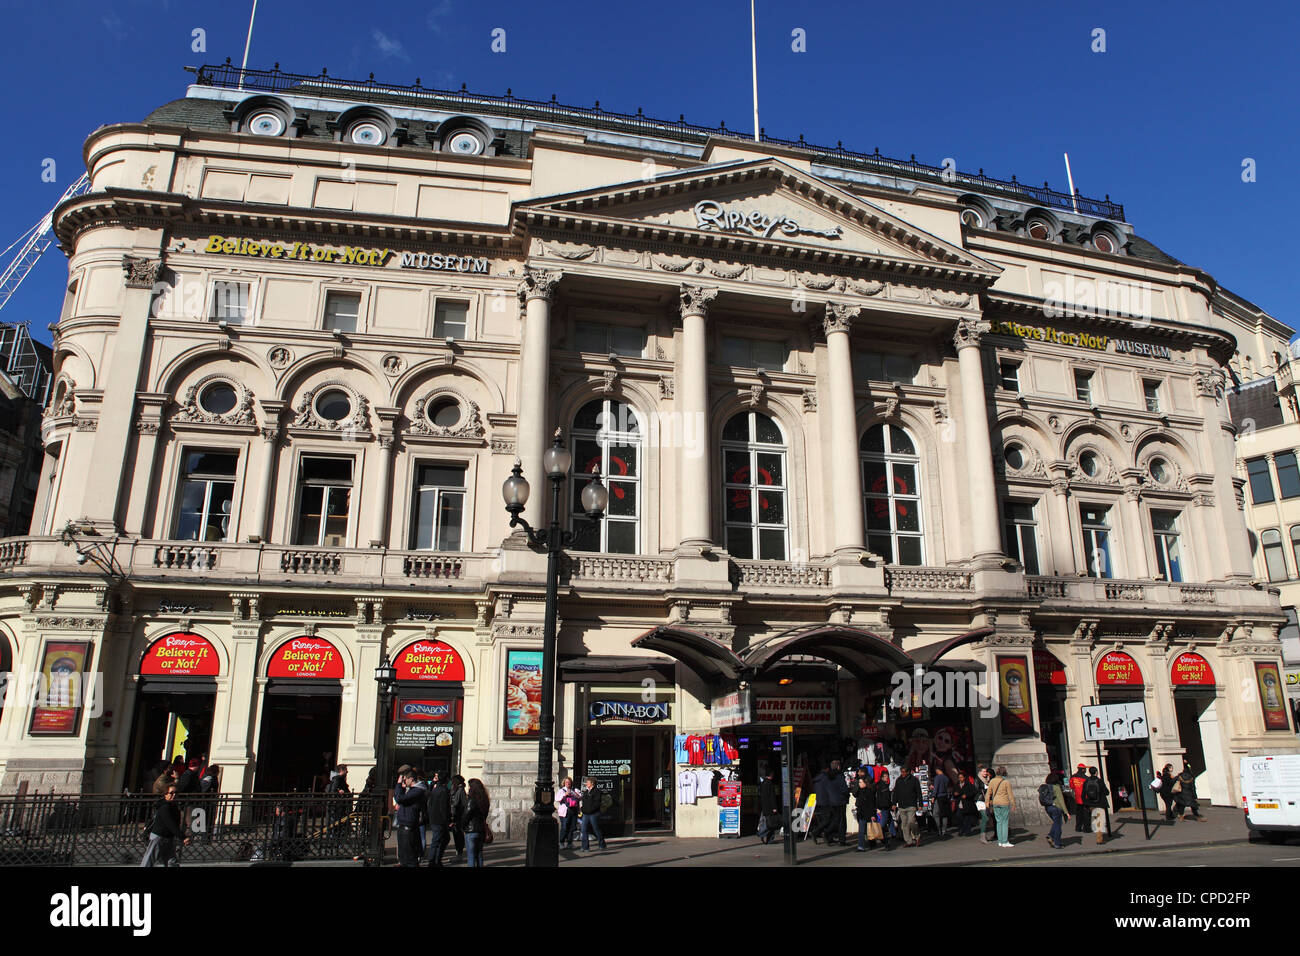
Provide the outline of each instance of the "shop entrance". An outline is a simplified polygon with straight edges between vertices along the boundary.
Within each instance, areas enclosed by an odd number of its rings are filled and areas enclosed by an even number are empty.
[[[590,728],[585,733],[582,776],[593,776],[602,795],[601,826],[607,836],[630,835],[635,832],[670,829],[673,776],[672,728],[609,728]]]
[[[447,782],[458,772],[463,701],[461,685],[440,685],[437,689],[446,699],[406,696],[408,692],[399,684],[399,695],[390,739],[392,743],[390,766],[394,768],[407,764],[420,770],[424,780],[431,780],[436,772],[442,782]],[[415,687],[415,692],[427,692],[427,687]]]
[[[1154,795],[1147,785],[1154,775],[1151,752],[1145,742],[1135,741],[1128,744],[1118,743],[1106,746],[1104,752],[1104,770],[1112,808],[1116,810],[1139,809],[1144,801],[1149,811],[1157,807]],[[1144,689],[1140,684],[1119,688],[1099,688],[1098,704],[1127,703],[1145,703]]]
[[[141,680],[137,696],[134,721],[128,753],[125,786],[134,792],[147,792],[162,764],[170,763],[179,755],[185,762],[208,755],[215,707],[215,686],[211,681],[151,680]]]
[[[342,689],[336,686],[270,685],[267,689],[259,737],[254,792],[262,793],[320,792],[328,785],[329,771],[336,762]]]

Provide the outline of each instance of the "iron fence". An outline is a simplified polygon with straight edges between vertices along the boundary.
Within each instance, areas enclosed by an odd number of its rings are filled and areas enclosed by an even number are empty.
[[[181,864],[278,863],[305,860],[360,860],[373,863],[375,827],[381,824],[376,797],[296,793],[255,795],[184,795],[176,797],[189,845],[176,844]],[[0,866],[79,865],[138,865],[145,852],[158,798],[148,795],[104,795],[42,794],[0,797]]]
[[[635,114],[602,109],[598,100],[593,107],[574,106],[513,96],[511,89],[503,96],[475,94],[465,90],[447,91],[415,84],[395,84],[376,81],[372,73],[366,81],[346,80],[329,76],[325,69],[318,75],[297,74],[278,70],[242,69],[228,61],[224,64],[203,66],[196,69],[196,84],[269,93],[282,93],[363,101],[377,100],[425,108],[472,112],[476,109],[489,109],[496,115],[546,122],[575,122],[588,127],[612,131],[665,137],[703,145],[712,136],[752,139],[752,132],[687,123],[682,114],[677,122],[646,116],[639,108]],[[985,175],[983,169],[974,174],[919,162],[913,154],[910,161],[844,148],[842,142],[832,147],[772,136],[760,129],[760,141],[815,153],[814,162],[964,187],[1013,199],[1123,222],[1124,209],[1121,203],[1053,189],[1045,182],[1042,187]]]

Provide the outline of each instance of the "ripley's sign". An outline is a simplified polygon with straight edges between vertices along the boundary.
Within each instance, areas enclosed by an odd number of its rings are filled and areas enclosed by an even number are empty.
[[[744,210],[736,208],[727,208],[714,201],[705,200],[695,204],[696,228],[703,230],[715,229],[726,232],[740,232],[763,238],[769,238],[778,231],[787,236],[804,234],[833,239],[841,238],[843,232],[839,226],[828,230],[819,230],[803,227],[793,218],[786,216],[768,216],[757,210]]]

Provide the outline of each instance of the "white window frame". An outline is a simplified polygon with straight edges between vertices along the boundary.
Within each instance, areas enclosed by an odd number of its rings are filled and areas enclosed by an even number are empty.
[[[604,517],[599,523],[596,551],[600,553],[622,554],[627,552],[609,552],[608,547],[608,530],[611,520],[620,524],[631,524],[634,529],[634,547],[630,554],[639,555],[643,553],[645,446],[642,434],[643,416],[632,404],[619,399],[603,398],[585,402],[575,411],[571,423],[571,449],[576,451],[579,441],[591,441],[600,447],[600,467],[602,480],[613,498],[612,479],[623,485],[630,483],[634,486],[634,518],[630,521],[625,515],[610,519],[608,505]],[[633,446],[636,450],[637,472],[635,476],[612,475],[610,465],[611,449]],[[589,476],[575,452],[571,466],[570,502],[570,531],[579,532],[578,516],[573,511],[573,496],[580,493]],[[601,428],[597,430],[577,427],[574,423],[578,415],[596,400],[601,402]],[[623,424],[611,410],[613,405],[625,405],[636,418],[638,429],[635,433],[619,427]],[[613,424],[613,428],[604,427],[605,423]]]
[[[1280,530],[1275,527],[1261,530],[1260,537],[1260,549],[1265,567],[1265,575],[1270,583],[1290,580],[1290,575],[1285,556],[1285,549]],[[1277,553],[1281,566],[1282,576],[1275,576],[1268,559],[1270,545],[1264,539],[1270,534],[1277,535],[1277,543],[1271,547],[1277,547]]]
[[[200,532],[206,527],[211,502],[212,484],[219,479],[190,479],[186,470],[186,460],[191,453],[229,454],[235,457],[235,470],[229,481],[231,485],[231,510],[228,516],[228,525],[222,538],[207,543],[231,543],[236,541],[242,470],[242,449],[225,446],[210,446],[199,444],[182,444],[179,449],[175,502],[171,528],[171,540],[194,541],[201,544],[208,540],[202,537],[190,539],[180,538],[180,527],[185,486],[189,480],[202,481],[206,486],[204,491],[203,516]]]
[[[260,283],[255,277],[240,275],[214,275],[209,277],[204,316],[209,323],[216,324],[223,321],[229,324],[248,327],[258,325],[260,301],[259,290]],[[243,322],[236,322],[229,319],[218,318],[215,314],[217,302],[217,284],[240,284],[248,286],[248,297],[246,317]]]
[[[446,461],[435,459],[417,458],[414,463],[411,487],[408,547],[412,550],[443,553],[460,553],[465,551],[469,498],[469,464],[464,461]],[[441,530],[438,526],[438,517],[442,500],[445,494],[461,494],[461,518],[459,532],[460,548],[454,551],[441,547],[439,541]],[[420,496],[425,490],[434,493],[433,521],[434,525],[431,529],[431,547],[421,549],[418,544],[420,510],[418,505]],[[462,485],[458,487],[425,484],[420,481],[421,470],[425,467],[438,467],[461,470],[463,474]]]
[[[1142,377],[1143,409],[1149,413],[1160,415],[1165,414],[1165,404],[1161,393],[1163,380]],[[1155,394],[1154,399],[1156,407],[1152,408],[1150,398],[1147,394],[1147,385],[1155,385]]]
[[[445,332],[439,334],[438,329],[439,307],[447,305],[459,305],[465,308],[463,333],[459,336],[455,335],[449,336],[456,341],[466,341],[471,339],[471,323],[474,312],[474,300],[466,298],[458,298],[451,296],[435,296],[433,304],[432,331],[432,337],[442,342],[448,337]]]
[[[1013,528],[1018,554],[1012,556],[1024,566],[1026,574],[1039,575],[1043,574],[1043,551],[1038,519],[1038,501],[1012,497],[1003,500],[1003,514],[1004,540]],[[1038,568],[1030,571],[1024,560],[1024,541],[1026,530],[1033,540],[1035,558]],[[1031,512],[1028,521],[1014,516],[1011,511],[1011,505],[1027,506]]]
[[[785,430],[773,416],[751,410],[730,416],[724,426],[737,415],[747,415],[748,441],[723,440],[720,444],[720,461],[723,490],[722,511],[725,544],[728,538],[727,531],[732,528],[748,528],[751,538],[751,558],[740,558],[747,560],[789,561],[791,552],[791,498],[788,472],[789,466],[788,440]],[[783,494],[783,524],[764,523],[758,520],[758,489],[766,489]],[[756,483],[758,471],[757,458],[758,454],[776,454],[780,456],[783,479],[782,484],[762,485]],[[742,484],[729,481],[725,464],[727,451],[747,453],[750,482]],[[744,490],[749,496],[750,519],[747,523],[727,521],[727,494]],[[783,534],[783,558],[761,558],[761,531],[780,530]],[[756,441],[756,415],[762,415],[772,421],[781,437],[780,445]]]
[[[320,328],[325,331],[333,331],[326,326],[326,320],[328,316],[328,307],[331,296],[350,296],[356,298],[356,309],[353,333],[361,333],[367,330],[365,321],[366,309],[366,296],[363,290],[351,287],[338,287],[328,286],[323,289],[320,310]],[[340,330],[345,334],[349,334],[348,330]]]
[[[1183,534],[1181,525],[1182,513],[1168,508],[1151,508],[1149,514],[1149,519],[1156,560],[1156,570],[1162,579],[1174,583],[1182,583],[1189,580],[1189,570],[1186,557],[1189,550],[1183,540]],[[1174,517],[1172,531],[1163,531],[1156,528],[1155,520],[1156,514],[1168,514]],[[1179,550],[1178,565],[1178,578],[1172,577],[1169,572],[1173,566],[1169,555],[1170,537]],[[1161,574],[1160,565],[1163,560],[1165,571]]]
[[[888,533],[891,540],[891,554],[886,557],[888,563],[904,566],[924,566],[927,552],[925,536],[926,528],[922,503],[923,476],[918,442],[915,435],[909,430],[891,422],[879,422],[864,431],[859,440],[859,473],[863,474],[866,462],[884,463],[887,486],[885,494],[870,491],[863,475],[862,486],[864,505],[864,536],[883,535],[887,532],[880,529],[870,529],[866,517],[874,502],[885,500],[890,526]],[[915,476],[915,494],[901,496],[894,488],[894,464],[903,464],[913,468]],[[918,528],[914,531],[899,531],[897,525],[897,503],[901,501],[913,503],[916,511]],[[920,560],[917,565],[902,565],[899,561],[899,538],[917,539],[920,547]],[[862,443],[869,431],[878,426],[883,428],[886,450],[882,452],[862,451]],[[910,454],[893,450],[890,435],[890,427],[902,430],[916,451]]]
[[[348,519],[343,542],[338,545],[327,545],[322,542],[326,526],[325,518],[328,513],[328,496],[322,495],[321,520],[316,543],[300,542],[301,530],[300,524],[303,491],[307,487],[302,476],[303,464],[307,458],[323,458],[351,461],[351,479],[348,487],[353,493],[357,489],[361,458],[357,455],[342,455],[325,450],[303,449],[294,462],[293,480],[294,484],[293,507],[290,517],[290,539],[293,547],[316,548],[347,548],[353,539],[355,523],[358,517],[358,497],[354,494],[349,496]],[[333,489],[342,485],[328,485]]]
[[[999,389],[1018,395],[1023,393],[1024,384],[1021,379],[1022,364],[1019,360],[998,356],[997,379]],[[1007,376],[1003,373],[1004,366],[1010,369],[1015,383],[1015,388],[1009,388],[1006,384]]]
[[[1075,394],[1076,400],[1092,405],[1098,404],[1095,385],[1097,380],[1094,369],[1076,367],[1073,371]],[[1082,377],[1086,396],[1081,396],[1080,381]]]
[[[1113,579],[1117,578],[1116,555],[1119,550],[1115,517],[1115,504],[1103,501],[1081,500],[1077,502],[1076,514],[1078,518],[1083,544],[1084,571],[1086,576],[1098,579]],[[1096,573],[1093,558],[1096,535],[1104,529],[1106,538],[1106,567],[1102,570],[1106,573]],[[1086,508],[1104,510],[1107,524],[1102,525],[1084,524],[1082,511]]]

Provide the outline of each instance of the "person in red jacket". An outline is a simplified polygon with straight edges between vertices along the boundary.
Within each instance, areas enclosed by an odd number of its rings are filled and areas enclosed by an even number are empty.
[[[1080,763],[1069,779],[1069,785],[1073,798],[1073,807],[1075,819],[1075,832],[1087,832],[1089,823],[1089,811],[1083,804],[1082,793],[1084,784],[1087,778],[1085,764]]]

